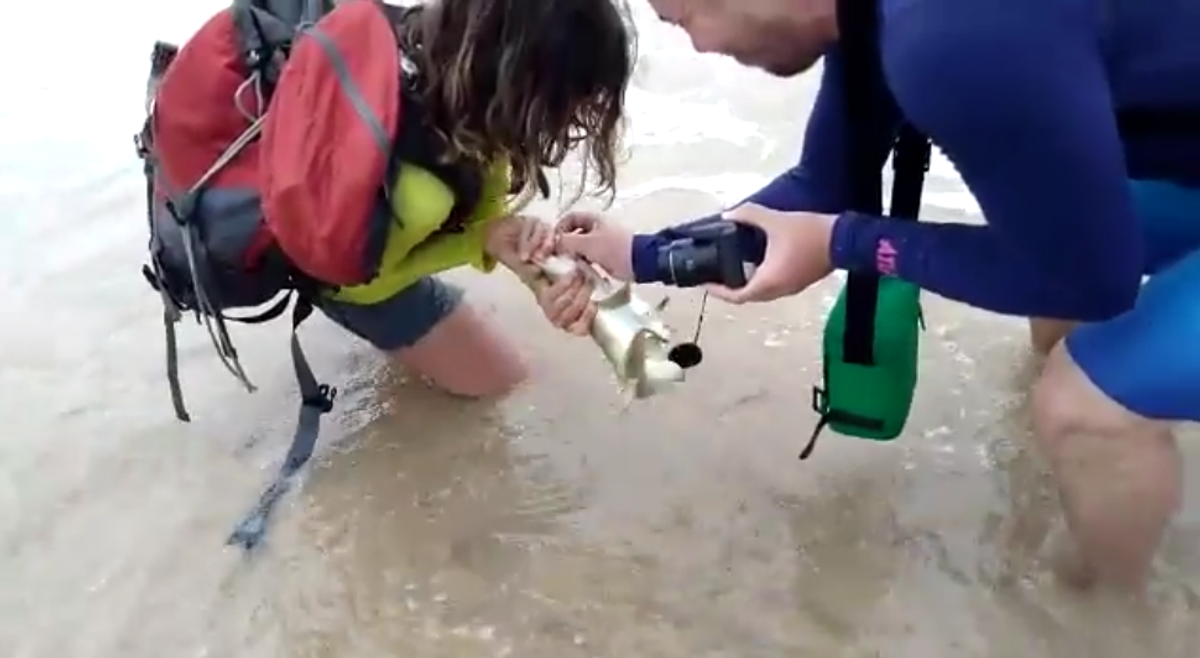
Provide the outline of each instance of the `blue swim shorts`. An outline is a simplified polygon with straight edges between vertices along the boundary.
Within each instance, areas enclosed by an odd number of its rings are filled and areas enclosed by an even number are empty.
[[[318,307],[332,320],[382,351],[391,351],[412,346],[452,312],[463,300],[463,290],[436,277],[424,277],[391,297],[375,304],[359,305],[328,299],[321,301]]]
[[[1152,419],[1176,421],[1200,421],[1200,188],[1186,188],[1165,182],[1137,181],[1131,182],[1135,203],[1145,236],[1146,260],[1145,273],[1150,276],[1133,309],[1109,321],[1080,326],[1067,337],[1066,346],[1071,356],[1098,388],[1130,411]]]

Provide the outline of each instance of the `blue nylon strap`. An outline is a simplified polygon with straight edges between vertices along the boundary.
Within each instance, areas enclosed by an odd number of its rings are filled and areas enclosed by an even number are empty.
[[[278,502],[290,491],[296,477],[313,454],[319,434],[321,417],[330,411],[337,394],[337,389],[318,383],[300,345],[297,332],[299,326],[311,315],[313,308],[311,301],[303,295],[298,295],[293,308],[290,348],[296,378],[300,389],[301,401],[296,428],[291,446],[284,461],[272,482],[260,497],[258,503],[235,528],[227,540],[227,544],[240,546],[247,551],[252,550],[262,542],[269,527],[269,522]]]

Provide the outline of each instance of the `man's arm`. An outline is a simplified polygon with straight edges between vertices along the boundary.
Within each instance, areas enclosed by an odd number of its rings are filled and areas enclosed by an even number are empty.
[[[835,265],[846,269],[875,267],[877,250],[895,251],[893,274],[940,295],[996,312],[1086,320],[1101,320],[1130,308],[1140,283],[1142,247],[1126,179],[1126,171],[1105,74],[1090,21],[1083,4],[1014,0],[988,3],[931,2],[909,5],[891,17],[885,47],[885,68],[898,102],[912,122],[931,136],[953,162],[983,209],[988,226],[901,222],[846,212],[836,223],[831,251]]]
[[[846,119],[841,84],[842,68],[840,55],[834,49],[824,57],[821,85],[806,128],[802,154],[795,165],[743,201],[756,203],[776,210],[838,213],[848,206],[849,187],[846,175],[845,123]],[[634,239],[632,261],[635,278],[638,282],[653,282],[657,273],[656,267],[657,253],[662,245],[686,236],[672,226],[657,233],[636,235]],[[879,150],[873,154],[881,165],[887,157],[898,116],[893,105],[888,102],[887,109],[879,113],[880,122],[872,126],[861,126],[862,130],[871,132],[870,143]],[[757,243],[758,233],[744,230],[745,242],[743,253],[760,255],[765,246]],[[880,90],[881,99],[888,95]]]

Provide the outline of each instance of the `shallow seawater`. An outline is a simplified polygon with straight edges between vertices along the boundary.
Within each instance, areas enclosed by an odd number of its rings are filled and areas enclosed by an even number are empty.
[[[779,304],[735,309],[712,302],[704,324],[705,363],[672,395],[628,405],[592,344],[557,334],[544,324],[526,290],[503,274],[455,273],[474,301],[525,350],[537,374],[529,386],[501,404],[462,403],[389,368],[381,357],[321,319],[304,328],[303,339],[320,375],[343,389],[315,466],[282,510],[262,552],[249,561],[222,543],[277,467],[289,439],[295,403],[284,323],[233,330],[258,393],[248,396],[219,368],[199,327],[183,326],[182,371],[194,423],[175,422],[164,383],[158,302],[139,275],[145,241],[139,170],[129,141],[139,122],[143,65],[152,38],[183,39],[216,4],[173,6],[136,2],[115,8],[71,1],[68,6],[25,4],[0,29],[0,56],[27,66],[5,69],[6,102],[0,110],[0,287],[7,312],[0,328],[0,419],[0,654],[14,658],[497,656],[524,658],[934,656],[1195,656],[1200,635],[1194,586],[1200,579],[1194,494],[1165,551],[1149,613],[1061,591],[1023,547],[1056,530],[1053,501],[1039,464],[1025,452],[1025,395],[1031,370],[1022,324],[929,297],[918,401],[906,435],[889,444],[826,436],[808,462],[795,459],[815,424],[808,400],[819,375],[819,333],[838,282]],[[818,77],[781,81],[690,51],[684,35],[654,23],[639,9],[641,46],[637,82],[631,94],[630,158],[612,214],[648,228],[713,211],[751,191],[794,159]],[[928,182],[927,216],[950,220],[974,217],[978,211],[947,163],[938,161]],[[700,301],[698,294],[647,288],[648,300],[670,294],[666,318],[682,334],[693,330]],[[45,51],[29,27],[69,11],[72,51]]]

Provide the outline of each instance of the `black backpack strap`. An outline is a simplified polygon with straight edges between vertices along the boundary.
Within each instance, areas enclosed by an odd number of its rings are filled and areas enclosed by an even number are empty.
[[[420,49],[419,44],[409,42],[404,36],[403,24],[418,17],[425,9],[422,5],[403,6],[380,3],[381,10],[387,17],[396,37],[401,63],[402,78],[400,87],[401,125],[397,127],[393,142],[387,178],[389,182],[395,179],[404,161],[428,170],[454,192],[454,204],[447,222],[440,228],[439,232],[457,232],[462,230],[466,220],[482,199],[484,171],[472,163],[455,162],[448,159],[449,147],[445,140],[431,125],[420,92],[422,73],[415,61],[409,54]],[[386,185],[385,194],[390,192],[390,185]]]
[[[296,476],[312,456],[319,436],[321,417],[331,410],[337,395],[337,389],[317,382],[297,336],[299,327],[313,312],[311,292],[296,293],[292,316],[292,331],[290,339],[290,350],[301,399],[296,428],[290,448],[280,469],[255,506],[228,538],[227,544],[240,546],[247,551],[255,548],[263,538],[276,505],[291,488]]]
[[[234,2],[232,15],[244,64],[250,72],[261,74],[267,95],[273,90],[275,83],[278,79],[295,35],[293,28],[272,15],[253,6],[248,2]]]
[[[166,375],[173,407],[177,419],[183,422],[190,422],[190,417],[183,398],[178,369],[178,351],[176,325],[182,318],[182,307],[171,295],[165,282],[159,260],[151,250],[150,264],[142,267],[143,276],[160,295],[163,306],[163,322],[164,326]],[[151,168],[147,162],[144,166],[146,179],[147,217],[153,242],[154,220],[153,216],[154,204],[154,187]],[[140,153],[143,149],[139,141],[137,145]]]
[[[166,372],[172,403],[177,419],[183,422],[190,422],[190,417],[183,398],[178,369],[178,353],[176,325],[182,317],[183,305],[172,296],[166,284],[162,266],[155,253],[155,164],[152,151],[152,139],[149,115],[143,123],[142,130],[134,136],[135,152],[142,162],[146,188],[146,208],[149,240],[150,264],[142,267],[142,274],[160,295],[163,306]],[[173,44],[157,40],[153,46],[145,99],[146,111],[150,114],[159,83],[180,49]]]
[[[233,0],[231,10],[244,63],[251,72],[261,74],[267,96],[273,90],[299,29],[315,22],[334,7],[333,0]]]
[[[440,230],[444,232],[461,231],[466,220],[482,199],[484,173],[479,167],[457,162],[448,162],[445,156],[448,150],[444,140],[429,124],[426,113],[416,88],[418,73],[409,65],[409,71],[401,85],[402,120],[393,144],[390,180],[398,173],[402,162],[407,162],[427,170],[448,186],[454,192],[454,204],[447,222]]]

